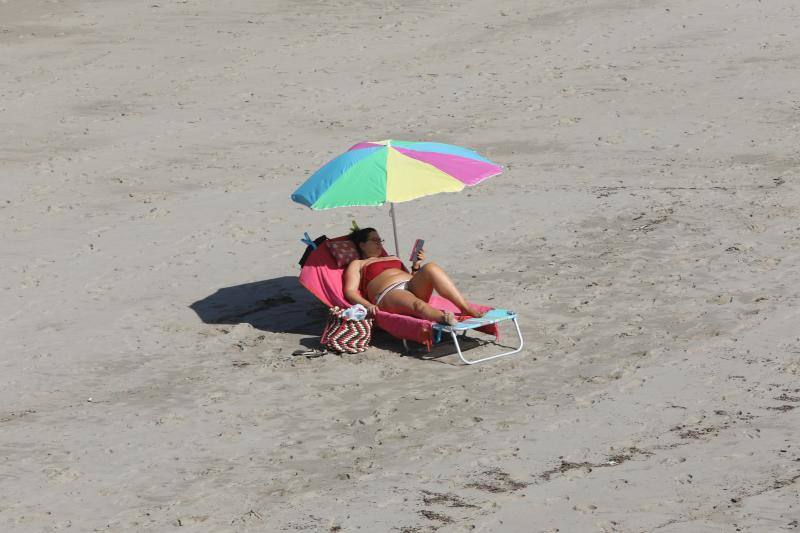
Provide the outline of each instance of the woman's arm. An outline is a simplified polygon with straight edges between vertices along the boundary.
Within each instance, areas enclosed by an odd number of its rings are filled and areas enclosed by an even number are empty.
[[[364,298],[359,291],[359,287],[361,279],[361,268],[362,260],[353,260],[348,266],[345,271],[344,278],[344,297],[352,304],[362,304],[368,311],[370,316],[374,316],[378,308],[373,304]]]

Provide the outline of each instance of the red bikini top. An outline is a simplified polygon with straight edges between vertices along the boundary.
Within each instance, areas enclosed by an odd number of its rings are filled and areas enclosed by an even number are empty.
[[[376,261],[369,264],[362,268],[361,277],[360,290],[363,295],[366,295],[366,288],[369,283],[385,270],[392,269],[400,269],[406,272],[409,272],[399,259],[394,259],[392,260]]]

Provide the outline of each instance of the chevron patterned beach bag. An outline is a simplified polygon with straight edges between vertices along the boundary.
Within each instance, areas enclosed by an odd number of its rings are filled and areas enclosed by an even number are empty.
[[[338,307],[330,307],[329,312],[329,317],[321,338],[321,344],[328,350],[339,353],[357,353],[365,351],[370,344],[373,324],[373,319],[355,320],[342,316],[345,310]]]

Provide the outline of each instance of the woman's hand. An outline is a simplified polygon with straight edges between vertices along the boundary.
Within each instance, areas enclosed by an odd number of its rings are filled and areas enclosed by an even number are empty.
[[[380,308],[376,305],[369,303],[364,306],[365,308],[366,306],[368,313],[368,317],[370,318],[374,318],[379,309]]]
[[[424,250],[421,249],[418,253],[417,256],[416,260],[412,263],[412,273],[416,273],[421,267],[421,262],[425,260],[425,255]]]

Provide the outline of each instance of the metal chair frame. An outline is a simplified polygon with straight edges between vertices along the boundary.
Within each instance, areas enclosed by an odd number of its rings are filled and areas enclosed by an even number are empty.
[[[452,339],[455,345],[459,357],[463,363],[470,365],[511,355],[520,352],[524,345],[524,340],[518,322],[518,318],[516,313],[509,312],[508,316],[488,322],[478,322],[471,324],[469,320],[452,326],[440,324],[434,324],[433,328],[444,333],[450,333]],[[465,358],[458,340],[458,333],[460,332],[462,337],[466,337],[469,330],[484,326],[490,324],[503,322],[510,319],[513,323],[518,337],[519,346],[509,351],[474,360],[469,360]],[[409,351],[407,341],[403,340],[404,347]]]

